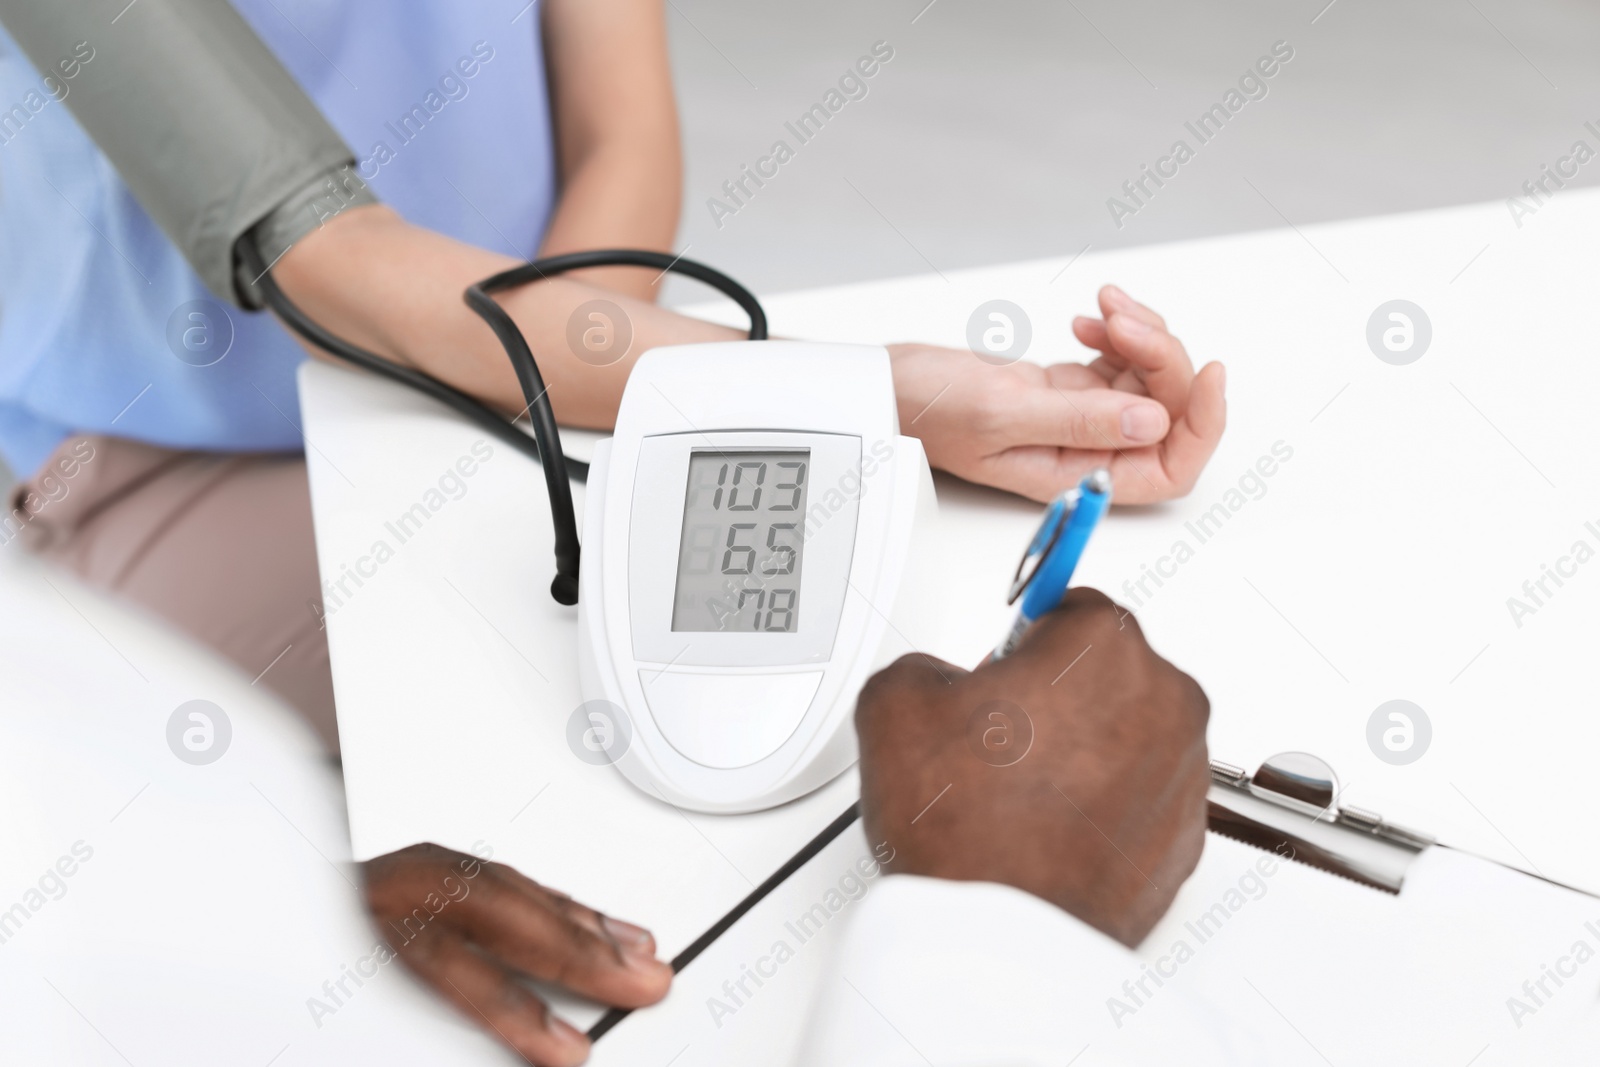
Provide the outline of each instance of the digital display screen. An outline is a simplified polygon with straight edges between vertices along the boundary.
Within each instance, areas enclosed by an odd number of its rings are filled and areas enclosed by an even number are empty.
[[[798,624],[810,450],[726,451],[694,450],[690,457],[674,597],[672,631],[794,632]]]

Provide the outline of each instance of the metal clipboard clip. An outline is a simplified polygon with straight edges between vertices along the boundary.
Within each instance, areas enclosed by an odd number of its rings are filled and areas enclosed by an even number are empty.
[[[1212,781],[1208,794],[1208,830],[1378,890],[1399,895],[1410,863],[1430,847],[1448,848],[1506,868],[1533,879],[1600,900],[1600,893],[1497,859],[1451,846],[1432,836],[1393,823],[1375,813],[1349,805],[1337,806],[1338,780],[1328,763],[1306,752],[1287,752],[1270,757],[1252,776],[1236,766],[1213,760],[1210,765]]]
[[[1265,760],[1254,775],[1220,761],[1211,761],[1212,784],[1208,793],[1208,827],[1211,831],[1382,891],[1398,895],[1411,862],[1426,849],[1438,843],[1436,838],[1389,822],[1375,813],[1351,806],[1338,806],[1339,785],[1332,768],[1318,757],[1302,752],[1285,752]]]

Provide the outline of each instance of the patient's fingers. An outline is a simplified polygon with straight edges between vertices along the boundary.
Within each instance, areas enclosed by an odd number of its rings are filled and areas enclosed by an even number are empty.
[[[1088,365],[1077,363],[1057,363],[1041,367],[1045,383],[1056,388],[1067,390],[1080,390],[1106,387],[1108,383],[1104,375]],[[1143,387],[1140,383],[1134,391],[1143,394]]]
[[[1116,388],[1128,389],[1134,381],[1141,382],[1140,390],[1160,399],[1176,417],[1187,403],[1187,389],[1192,376],[1192,365],[1184,346],[1165,329],[1149,326],[1142,319],[1119,313],[1107,321],[1079,316],[1073,322],[1073,332],[1080,342],[1103,353],[1088,366],[1107,383]]]
[[[1138,447],[1154,444],[1166,436],[1172,421],[1163,407],[1152,399],[1108,388],[1069,390],[1049,387],[1028,389],[1011,409],[1004,427],[1010,445],[1039,445],[1098,450]]]
[[[1134,300],[1116,286],[1105,286],[1100,291],[1098,300],[1104,319],[1080,316],[1073,321],[1073,333],[1081,343],[1103,353],[1089,366],[1108,383],[1118,388],[1127,388],[1131,376],[1128,370],[1137,368],[1137,377],[1146,383],[1148,394],[1160,400],[1175,418],[1187,407],[1187,388],[1193,376],[1193,367],[1183,346],[1170,332],[1162,316]]]
[[[1220,442],[1226,423],[1225,372],[1222,363],[1212,362],[1202,369],[1193,382],[1187,411],[1174,424],[1170,433],[1161,446],[1161,463],[1168,479],[1181,493],[1188,493]]]
[[[1072,324],[1073,335],[1085,346],[1099,351],[1119,363],[1125,362],[1115,351],[1114,347],[1107,333],[1105,320],[1081,315],[1074,317]]]
[[[547,1006],[519,983],[509,968],[473,949],[457,932],[436,925],[400,952],[401,961],[477,1023],[488,1025],[504,1042],[531,1063],[543,1067],[572,1067],[585,1061],[590,1045],[588,1038],[553,1013]]]
[[[1176,420],[1187,409],[1189,387],[1194,375],[1192,364],[1182,343],[1163,328],[1154,327],[1136,317],[1118,314],[1107,323],[1107,330],[1119,354],[1138,368],[1151,396],[1162,403]]]
[[[1106,325],[1114,317],[1119,315],[1132,318],[1160,331],[1170,332],[1162,316],[1128,296],[1115,286],[1106,286],[1101,289],[1098,300],[1103,317],[1077,316],[1073,322],[1073,334],[1086,346],[1100,351],[1115,361],[1122,361],[1123,357],[1107,332]]]
[[[1098,302],[1103,316],[1108,319],[1117,314],[1129,315],[1157,330],[1167,331],[1167,325],[1163,317],[1148,307],[1138,302],[1115,285],[1105,285],[1098,292]]]
[[[1169,499],[1189,493],[1219,443],[1226,424],[1225,375],[1221,363],[1213,363],[1206,366],[1194,380],[1188,408],[1159,446],[1116,451],[1109,460],[1114,482],[1114,501],[1123,504],[1146,504]]]

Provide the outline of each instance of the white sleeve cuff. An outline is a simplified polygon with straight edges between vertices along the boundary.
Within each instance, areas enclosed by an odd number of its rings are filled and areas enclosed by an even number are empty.
[[[927,1067],[930,1063],[1062,1064],[1092,1046],[1098,1054],[1084,1058],[1096,1064],[1178,1062],[1193,1066],[1230,1063],[1218,1039],[1222,1028],[1202,1020],[1178,989],[1168,990],[1160,1012],[1141,1012],[1137,1021],[1119,1016],[1113,1006],[1125,980],[1141,978],[1142,964],[1127,948],[1043,900],[1008,886],[895,875],[876,885],[851,917],[819,990],[807,1041],[796,1064]]]

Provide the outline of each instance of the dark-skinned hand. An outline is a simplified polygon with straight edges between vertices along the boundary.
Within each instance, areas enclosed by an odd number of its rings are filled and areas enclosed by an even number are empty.
[[[557,1016],[520,982],[522,978],[542,979],[604,1004],[633,1008],[655,1003],[664,997],[673,978],[669,965],[656,959],[654,939],[646,930],[601,914],[531,880],[512,868],[431,844],[419,844],[363,864],[366,903],[388,943],[405,966],[479,1025],[487,1027],[529,1062],[540,1067],[569,1067],[587,1059],[590,1044],[586,1036]]]
[[[1205,735],[1210,704],[1197,682],[1152,651],[1134,618],[1096,590],[1071,589],[1062,606],[1035,624],[1012,655],[969,671],[917,654],[905,656],[871,679],[858,700],[856,723],[860,739],[863,816],[869,839],[893,846],[890,872],[1007,884],[1039,896],[1129,946],[1138,945],[1168,907],[1202,854],[1209,772]]]

